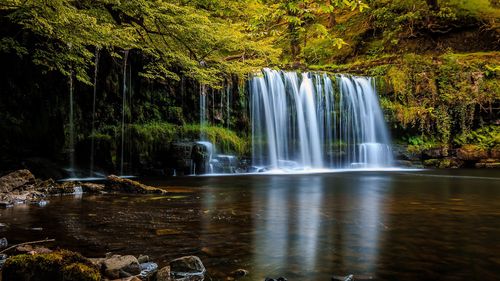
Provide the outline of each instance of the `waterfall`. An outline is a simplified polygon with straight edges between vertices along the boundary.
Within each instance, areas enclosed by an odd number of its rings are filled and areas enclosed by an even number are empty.
[[[99,54],[99,48],[96,48],[95,53],[95,57],[94,78],[93,93],[92,114],[92,122],[91,141],[91,145],[90,166],[90,176],[92,177],[94,173],[94,169],[95,139],[95,125],[96,109],[96,105],[97,83],[98,74]]]
[[[127,75],[127,62],[129,51],[125,49],[123,60],[124,58],[123,67],[123,74],[122,95],[122,112],[121,133],[121,144],[120,171],[120,175],[124,175],[124,148],[125,134],[124,136],[125,130],[125,118],[126,104],[127,96],[126,98],[127,89],[127,85],[126,81]]]
[[[70,171],[71,177],[75,177],[75,152],[74,129],[74,109],[73,76],[73,72],[71,72],[69,78],[68,82],[69,88],[69,107],[70,111],[69,116],[69,146],[70,166]]]
[[[257,75],[250,80],[253,165],[284,169],[350,168],[355,167],[374,168],[390,166],[392,161],[389,134],[379,105],[373,78],[338,75],[332,80],[327,74],[286,72],[264,69],[262,75]]]

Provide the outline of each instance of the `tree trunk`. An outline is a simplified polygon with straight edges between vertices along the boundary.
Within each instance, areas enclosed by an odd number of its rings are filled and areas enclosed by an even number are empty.
[[[327,18],[327,26],[330,30],[336,24],[336,20],[335,15],[333,10],[332,12],[328,13]],[[326,3],[327,6],[330,6],[331,4],[331,0],[327,0]]]
[[[296,29],[295,25],[291,24],[289,25],[290,39],[290,46],[291,56],[294,63],[298,61],[298,56],[300,55],[301,49],[301,44],[299,36],[299,32]]]

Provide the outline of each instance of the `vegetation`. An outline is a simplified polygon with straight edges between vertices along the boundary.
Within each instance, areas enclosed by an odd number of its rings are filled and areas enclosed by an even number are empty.
[[[60,250],[51,253],[30,255],[31,254],[24,254],[10,257],[6,261],[2,269],[2,276],[3,280],[32,280],[77,281],[101,281],[101,276],[98,269],[88,260],[79,254],[64,250]]]
[[[0,96],[0,129],[7,137],[0,144],[0,150],[15,154],[30,154],[35,149],[40,155],[63,153],[68,121],[68,80],[74,81],[76,143],[88,140],[92,133],[91,120],[96,117],[97,130],[92,137],[100,143],[108,143],[107,149],[117,150],[116,140],[122,116],[122,94],[126,95],[125,109],[126,137],[141,156],[148,159],[170,141],[183,138],[194,139],[201,134],[219,144],[219,149],[240,154],[248,153],[248,97],[245,91],[245,79],[263,67],[297,68],[320,71],[352,73],[377,77],[381,103],[397,140],[417,148],[474,144],[487,148],[498,146],[498,126],[500,102],[500,24],[500,7],[497,0],[326,0],[226,0],[124,1],[108,0],[86,1],[54,0],[41,1],[0,0],[0,56],[3,62],[0,90],[9,94]],[[206,91],[211,125],[200,130],[198,100],[202,89]],[[97,95],[96,114],[92,116],[92,91],[95,85]],[[227,110],[221,105],[228,100],[232,110]],[[98,75],[94,83],[95,69]],[[23,149],[13,149],[17,145]]]

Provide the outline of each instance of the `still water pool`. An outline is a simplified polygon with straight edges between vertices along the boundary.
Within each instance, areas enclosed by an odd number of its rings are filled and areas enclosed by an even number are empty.
[[[435,171],[348,172],[305,175],[281,175],[171,178],[158,180],[144,179],[145,183],[166,188],[171,191],[167,196],[93,195],[52,197],[46,207],[22,206],[0,210],[0,222],[8,226],[0,228],[0,236],[8,238],[11,243],[55,237],[57,246],[80,251],[87,256],[102,256],[107,252],[122,254],[147,254],[162,266],[174,258],[185,255],[198,255],[208,269],[208,280],[225,280],[227,273],[239,268],[250,270],[247,280],[262,280],[267,276],[273,277],[284,276],[291,280],[330,280],[333,275],[355,274],[382,280],[500,280],[500,170],[452,170]]]

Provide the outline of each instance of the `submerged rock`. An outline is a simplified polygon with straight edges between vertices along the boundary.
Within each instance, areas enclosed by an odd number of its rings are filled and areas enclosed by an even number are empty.
[[[244,269],[238,269],[233,271],[228,275],[231,277],[236,279],[239,278],[246,276],[249,274],[249,271],[248,271]]]
[[[115,175],[111,175],[107,177],[106,189],[107,191],[120,192],[134,193],[145,194],[163,194],[167,191],[158,188],[145,185],[133,180],[121,178]]]
[[[171,261],[169,263],[171,274],[174,280],[185,281],[203,281],[206,270],[202,262],[199,257],[195,256],[185,256]]]

